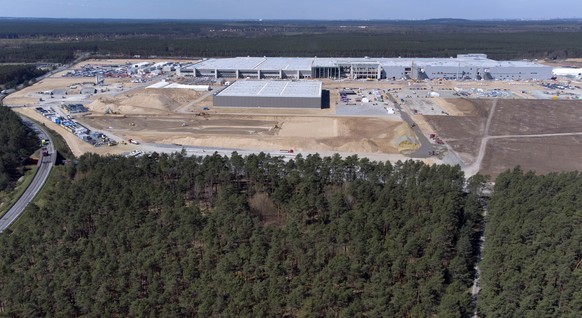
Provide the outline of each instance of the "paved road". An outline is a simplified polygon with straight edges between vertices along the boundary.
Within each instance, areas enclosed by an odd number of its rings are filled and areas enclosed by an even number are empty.
[[[396,107],[400,114],[403,121],[409,125],[416,135],[420,144],[420,148],[410,155],[414,158],[425,158],[432,157],[432,153],[438,149],[438,147],[436,147],[430,142],[407,112],[403,111],[402,107],[397,101],[392,98]]]
[[[42,158],[35,176],[33,180],[19,199],[12,207],[0,220],[0,233],[10,226],[23,212],[28,205],[36,196],[46,181],[50,172],[56,161],[56,152],[50,137],[42,127],[25,119],[22,121],[29,123],[37,132],[40,139],[45,139],[49,140],[49,144],[47,148],[49,151],[49,157]]]

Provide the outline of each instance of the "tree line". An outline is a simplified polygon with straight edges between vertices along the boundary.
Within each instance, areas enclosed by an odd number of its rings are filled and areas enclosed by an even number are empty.
[[[451,57],[465,53],[486,53],[492,59],[530,59],[539,58],[558,59],[582,55],[582,32],[527,32],[505,33],[418,33],[369,34],[357,33],[337,33],[257,36],[181,38],[136,35],[128,38],[101,40],[59,41],[46,40],[40,42],[20,43],[14,46],[0,46],[0,63],[29,62],[50,62],[65,63],[73,60],[76,53],[88,52],[111,57],[131,57],[135,55],[166,57],[190,57],[281,56],[295,57],[299,56],[340,57]]]
[[[36,78],[46,73],[46,71],[40,70],[34,65],[27,65],[19,64],[17,65],[0,65],[0,87],[4,87],[5,89],[14,88],[20,84],[25,83],[32,79]]]
[[[271,316],[304,317],[338,316],[439,317],[468,317],[474,309],[468,291],[474,274],[475,248],[481,216],[481,208],[477,196],[463,192],[465,181],[461,168],[442,165],[429,166],[420,162],[374,162],[354,156],[345,158],[311,155],[287,161],[269,155],[188,157],[179,153],[174,155],[156,154],[139,158],[112,156],[83,155],[75,166],[60,167],[61,174],[36,205],[30,206],[18,225],[0,236],[0,313],[13,317],[48,316],[104,316],[201,317],[218,316],[257,317]]]
[[[551,174],[539,176],[517,168],[498,176],[486,220],[484,251],[481,265],[482,277],[482,289],[479,298],[479,312],[481,317],[579,317],[582,312],[582,225],[582,175],[578,172]]]
[[[460,168],[441,165],[428,166],[419,162],[372,162],[365,158],[311,155],[287,161],[269,155],[188,157],[179,153],[171,155],[159,154],[137,158],[85,155],[76,164],[58,168],[54,186],[48,188],[36,205],[31,205],[20,223],[0,236],[0,313],[5,316],[18,317],[62,315],[67,316],[273,316],[302,317],[315,316],[470,317],[475,309],[468,291],[472,282],[483,210],[476,192],[483,178],[465,179]],[[478,313],[484,317],[577,317],[581,308],[582,233],[581,200],[582,176],[577,172],[539,176],[516,169],[499,175],[487,212]]]
[[[342,31],[347,34],[356,31],[369,34],[390,33],[479,33],[505,33],[531,31],[538,32],[577,32],[581,30],[580,21],[575,19],[564,19],[529,21],[505,20],[490,21],[480,20],[447,19],[411,20],[298,20],[160,20],[134,19],[49,19],[37,18],[15,19],[0,18],[0,38],[13,39],[37,39],[105,38],[109,39],[127,36],[145,36],[188,37],[192,38],[214,36],[228,37],[232,35],[254,36],[278,34],[318,34]]]
[[[0,191],[8,190],[12,189],[17,179],[23,175],[24,166],[27,160],[34,152],[38,148],[39,142],[37,135],[30,128],[23,124],[19,117],[13,111],[6,107],[3,107],[0,102]]]

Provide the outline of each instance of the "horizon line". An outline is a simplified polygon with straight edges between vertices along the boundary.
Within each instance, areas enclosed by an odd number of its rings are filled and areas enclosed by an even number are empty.
[[[14,20],[12,19],[29,20],[35,19],[44,20],[120,20],[143,21],[242,21],[267,22],[271,21],[275,22],[280,21],[307,21],[344,22],[412,22],[421,21],[444,20],[453,20],[482,22],[492,21],[490,22],[499,21],[571,21],[575,21],[582,20],[582,17],[574,17],[566,18],[562,17],[550,18],[500,18],[478,19],[472,19],[452,17],[443,17],[408,19],[322,19],[277,18],[197,18],[94,18],[72,17],[16,17],[0,16],[0,20]]]

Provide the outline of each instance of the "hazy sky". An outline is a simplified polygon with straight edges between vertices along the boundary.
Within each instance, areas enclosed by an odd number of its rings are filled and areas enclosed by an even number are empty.
[[[558,18],[582,18],[582,0],[397,0],[242,0],[0,0],[0,17],[40,17],[63,18],[143,18],[166,19],[325,19],[329,20],[342,19],[418,19],[441,18],[490,19],[535,19]]]

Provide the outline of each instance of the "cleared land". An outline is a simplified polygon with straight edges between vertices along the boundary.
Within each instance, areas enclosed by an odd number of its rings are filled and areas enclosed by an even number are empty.
[[[125,114],[166,114],[173,112],[177,109],[186,105],[193,100],[203,95],[203,93],[190,90],[180,89],[144,89],[137,89],[132,91],[114,96],[101,96],[87,107],[95,113],[104,113],[108,110],[116,113]]]
[[[448,99],[439,103],[445,103],[449,106],[455,107],[454,113],[462,115],[458,116],[428,115],[424,117],[432,127],[434,131],[445,141],[446,141],[465,163],[470,164],[474,162],[478,153],[481,141],[484,131],[488,115],[492,104],[491,100]]]
[[[582,101],[527,100],[508,100],[498,99],[488,134],[491,136],[488,141],[480,172],[495,176],[507,169],[520,165],[526,170],[534,170],[541,173],[576,170],[582,170],[582,136],[567,135],[561,136],[550,136],[555,134],[582,133]],[[449,99],[447,103],[456,107],[463,115],[459,116],[424,116],[437,133],[456,151],[467,165],[474,163],[484,136],[484,131],[492,100],[479,100]],[[530,139],[529,135],[537,135]],[[525,136],[520,138],[511,136]]]
[[[500,100],[498,104],[493,122],[492,122],[490,134],[493,136],[502,135],[514,135],[545,134],[571,132],[582,132],[582,101],[563,101],[541,100]]]
[[[367,152],[398,153],[398,138],[410,132],[403,122],[380,118],[362,118],[291,116],[239,115],[213,114],[202,116],[189,115],[157,116],[86,116],[81,120],[96,129],[113,132],[117,136],[136,139],[144,142],[247,149],[267,150],[290,149],[313,151]]]
[[[47,78],[32,86],[25,88],[6,97],[4,101],[5,105],[24,105],[31,106],[39,103],[40,98],[57,103],[61,101],[66,102],[76,102],[81,101],[86,98],[86,95],[78,95],[81,89],[85,87],[82,83],[87,83],[86,87],[93,88],[94,78],[68,78],[59,76]],[[142,85],[137,83],[132,83],[130,79],[115,79],[107,78],[105,80],[106,88],[109,88],[111,92],[121,92]],[[55,94],[51,100],[50,95],[40,93],[50,91],[56,90],[65,94]],[[74,89],[69,88],[78,86]]]
[[[126,145],[121,144],[114,147],[94,147],[88,143],[81,140],[61,126],[55,124],[49,121],[46,117],[42,116],[32,108],[14,108],[15,111],[42,123],[62,136],[75,156],[81,156],[82,154],[90,152],[105,155],[106,154],[119,154],[136,149],[136,146],[130,144]]]
[[[550,100],[558,91],[544,87],[538,82],[458,82],[442,80],[427,82],[393,81],[343,81],[323,80],[323,88],[330,91],[330,107],[326,109],[276,109],[220,108],[212,106],[212,95],[223,86],[215,86],[208,92],[174,89],[144,89],[162,78],[146,76],[146,83],[132,83],[131,78],[107,78],[104,86],[92,86],[93,78],[64,78],[57,75],[8,96],[4,102],[9,105],[48,106],[58,110],[61,102],[84,103],[92,113],[72,116],[90,129],[101,131],[120,142],[130,138],[149,145],[120,144],[114,147],[94,147],[52,123],[30,108],[16,108],[16,110],[45,123],[63,135],[76,156],[90,151],[102,154],[128,152],[136,149],[149,150],[162,144],[272,152],[291,149],[306,152],[357,154],[369,156],[395,155],[412,147],[418,147],[411,126],[416,126],[426,135],[434,133],[445,141],[452,153],[443,162],[456,164],[493,175],[516,165],[541,172],[580,169],[579,136],[538,136],[534,138],[513,138],[519,136],[582,132],[582,101]],[[378,93],[384,99],[372,106],[359,105],[353,106],[340,105],[339,90],[351,89],[361,96],[368,97]],[[74,66],[137,63],[141,60],[90,60]],[[396,114],[389,115],[385,108],[395,108],[401,103],[403,111],[412,117],[413,122],[407,124]],[[486,123],[495,100],[497,104],[487,135],[486,148],[484,142]],[[84,87],[96,87],[98,94],[81,95],[79,90]],[[171,81],[179,82],[188,80],[167,74]],[[578,86],[564,93],[581,94]],[[487,98],[493,90],[502,98]],[[532,100],[533,96],[542,96],[546,100]],[[44,92],[55,91],[53,99]],[[430,92],[436,92],[438,97],[431,97]],[[458,95],[470,96],[461,99]]]
[[[322,110],[221,108],[212,107],[212,95],[221,87],[216,85],[210,93],[179,89],[144,89],[162,78],[148,79],[147,83],[133,83],[131,78],[106,78],[104,86],[93,86],[94,78],[78,78],[61,77],[69,71],[65,71],[9,96],[5,101],[7,105],[45,106],[58,110],[61,103],[84,103],[92,113],[73,115],[74,119],[91,129],[101,131],[120,142],[131,138],[142,143],[167,144],[266,151],[276,151],[287,149],[309,152],[331,152],[369,154],[399,154],[399,147],[403,141],[415,139],[412,130],[396,116],[340,116],[335,114],[335,104],[339,96],[339,90],[345,87],[378,88],[378,82],[343,82],[325,81],[326,89],[330,89],[331,107]],[[106,153],[125,153],[142,146],[123,144],[113,147],[93,147],[40,115],[31,108],[16,108],[16,110],[44,123],[63,135],[76,156],[87,152]],[[89,64],[96,65],[135,63],[141,60],[89,60],[73,66],[74,70]],[[97,94],[83,95],[79,91],[86,86],[97,89]],[[174,76],[170,81],[181,81],[185,79]]]
[[[481,169],[481,173],[495,176],[506,170],[514,167],[518,165],[525,171],[533,170],[540,174],[564,171],[582,170],[582,136],[562,136],[558,137],[522,138],[493,139],[489,141]]]

